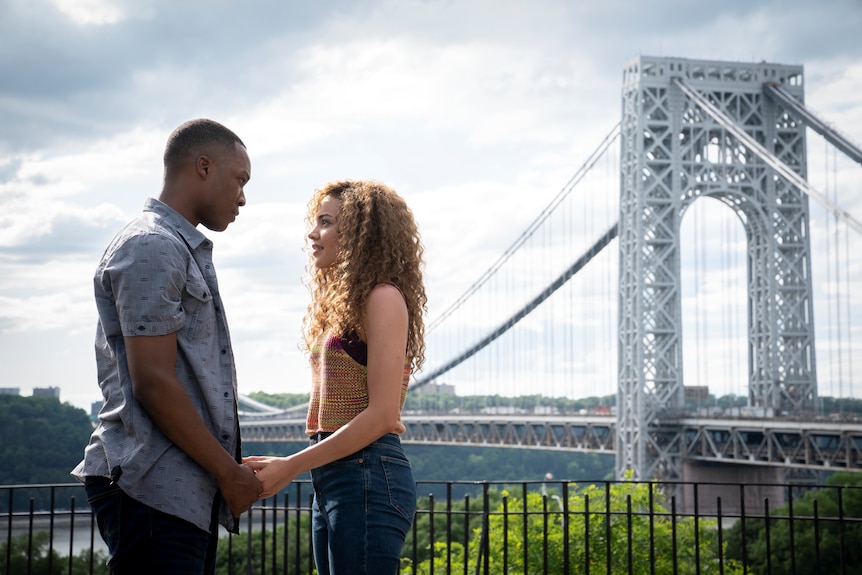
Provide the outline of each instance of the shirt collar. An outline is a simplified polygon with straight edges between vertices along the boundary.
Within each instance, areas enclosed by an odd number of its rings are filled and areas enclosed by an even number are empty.
[[[211,245],[211,243],[205,235],[175,210],[168,205],[154,198],[148,198],[145,203],[144,207],[144,211],[149,211],[155,213],[160,216],[184,238],[190,248],[195,249],[202,245]]]

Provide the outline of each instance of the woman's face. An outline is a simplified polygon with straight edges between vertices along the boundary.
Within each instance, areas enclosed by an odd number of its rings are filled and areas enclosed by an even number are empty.
[[[340,235],[337,224],[337,217],[341,204],[340,200],[332,196],[325,196],[318,206],[314,229],[307,235],[311,242],[312,256],[314,257],[316,268],[330,268],[335,263],[338,253],[338,243]]]

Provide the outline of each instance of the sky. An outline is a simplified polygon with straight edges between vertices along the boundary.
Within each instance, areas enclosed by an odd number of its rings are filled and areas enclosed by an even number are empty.
[[[404,196],[415,213],[425,246],[429,318],[443,310],[502,252],[562,187],[620,117],[622,67],[640,55],[804,65],[807,105],[853,140],[862,142],[862,42],[862,4],[857,0],[731,0],[706,4],[684,0],[529,0],[334,0],[330,1],[262,0],[0,0],[0,281],[0,387],[61,387],[61,399],[86,409],[99,398],[93,350],[96,315],[92,295],[92,273],[107,241],[161,189],[163,144],[174,127],[191,118],[208,117],[226,124],[247,143],[253,171],[239,219],[223,233],[205,232],[215,241],[215,260],[235,348],[240,392],[306,392],[309,378],[299,343],[299,324],[309,296],[302,283],[305,204],[315,188],[339,178],[370,178],[386,182]],[[838,194],[841,206],[862,220],[862,191],[852,185]]]

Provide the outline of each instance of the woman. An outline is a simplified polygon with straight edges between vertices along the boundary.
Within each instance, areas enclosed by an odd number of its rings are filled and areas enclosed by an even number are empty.
[[[412,470],[400,444],[399,435],[406,430],[400,419],[411,371],[419,368],[424,358],[424,313],[427,305],[422,278],[423,249],[412,213],[403,200],[391,189],[377,182],[348,180],[330,183],[311,197],[307,219],[311,249],[309,266],[311,299],[302,327],[312,369],[312,387],[307,419],[308,448],[287,457],[249,457],[243,461],[254,469],[263,486],[262,498],[276,494],[300,474],[310,470],[315,494],[311,521],[315,561],[319,575],[381,574],[398,572],[400,552],[416,511],[416,490]]]

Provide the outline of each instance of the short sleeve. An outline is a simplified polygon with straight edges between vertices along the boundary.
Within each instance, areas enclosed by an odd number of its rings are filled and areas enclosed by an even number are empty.
[[[128,237],[112,254],[103,270],[103,284],[106,279],[110,284],[113,293],[122,336],[152,336],[165,335],[179,330],[185,322],[185,314],[182,304],[182,295],[185,289],[189,255],[175,238],[157,234],[145,234]]]

